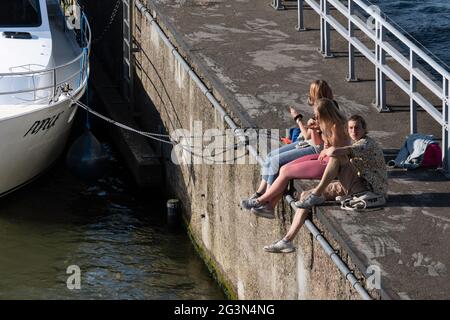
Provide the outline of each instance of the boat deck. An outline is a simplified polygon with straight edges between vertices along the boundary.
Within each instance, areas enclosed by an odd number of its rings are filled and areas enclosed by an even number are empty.
[[[81,54],[82,50],[78,44],[72,30],[70,30],[65,26],[61,15],[58,13],[49,11],[50,21],[50,26],[52,37],[53,62],[55,67],[62,66],[74,60]],[[77,85],[73,80],[74,75],[80,72],[80,61],[76,61],[71,63],[57,72],[57,83],[62,82],[67,79],[71,79],[72,85]],[[48,10],[56,10],[56,8]]]
[[[79,86],[80,61],[73,61],[81,54],[82,50],[76,41],[75,34],[64,26],[64,22],[61,15],[57,10],[59,10],[56,6],[48,5],[50,26],[52,38],[52,59],[51,64],[46,68],[48,69],[60,66],[66,66],[57,70],[56,75],[56,83],[69,82],[73,88]],[[0,120],[4,120],[21,115],[25,113],[33,112],[39,110],[48,106],[47,98],[36,103],[22,104],[2,105],[1,108]],[[51,84],[50,74],[45,74],[44,76]],[[42,75],[38,75],[35,77],[42,77]]]
[[[50,26],[52,37],[54,66],[59,66],[65,64],[70,61],[74,59],[81,53],[81,49],[76,42],[74,37],[69,33],[73,33],[72,31],[67,29],[64,25],[61,14],[57,12],[58,8],[49,6],[49,10]]]

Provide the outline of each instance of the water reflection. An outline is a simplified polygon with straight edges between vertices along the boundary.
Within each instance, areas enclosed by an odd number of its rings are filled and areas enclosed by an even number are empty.
[[[107,177],[91,184],[84,183],[66,171],[63,160],[44,176],[27,187],[0,200],[0,299],[224,299],[224,295],[211,278],[202,262],[197,256],[184,230],[167,224],[163,203],[151,199],[148,194],[142,194],[132,186],[127,173],[118,161],[111,157],[109,163],[111,167]],[[66,268],[70,265],[78,265],[82,271],[81,290],[68,290],[66,286]]]

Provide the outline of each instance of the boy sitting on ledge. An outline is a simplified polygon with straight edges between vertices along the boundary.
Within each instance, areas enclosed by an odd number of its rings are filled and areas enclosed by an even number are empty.
[[[353,145],[338,148],[332,147],[326,149],[326,156],[330,157],[329,161],[319,184],[316,188],[302,193],[300,200],[295,203],[298,208],[295,214],[293,222],[288,232],[284,238],[268,246],[263,247],[265,251],[275,253],[287,253],[295,251],[292,241],[304,223],[306,219],[308,212],[307,208],[324,203],[327,200],[332,200],[370,191],[383,197],[386,198],[388,184],[387,173],[382,150],[376,142],[371,138],[367,136],[367,128],[365,119],[358,115],[354,115],[348,119],[348,132],[353,142]],[[337,177],[339,181],[332,182]]]

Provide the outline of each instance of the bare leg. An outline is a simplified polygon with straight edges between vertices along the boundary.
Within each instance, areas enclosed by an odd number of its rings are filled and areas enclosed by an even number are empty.
[[[292,177],[288,176],[285,172],[284,167],[282,167],[279,175],[272,185],[268,188],[267,192],[262,195],[264,196],[259,197],[258,200],[261,203],[270,203],[270,204],[273,208],[275,205],[281,197],[289,182]]]
[[[316,159],[317,155],[310,155],[297,160],[281,167],[279,174],[277,178],[264,195],[258,198],[259,202],[264,204],[269,203],[273,208],[281,197],[284,191],[288,185],[290,180],[295,178],[306,179],[316,179],[322,177],[326,166]]]
[[[297,209],[292,223],[289,230],[283,239],[286,241],[292,241],[295,237],[303,225],[308,215],[308,209]]]
[[[262,194],[264,194],[267,190],[268,186],[267,181],[266,181],[263,179],[262,178],[260,185],[257,190],[257,193]]]
[[[275,207],[280,200],[281,200],[283,196],[283,191],[282,193],[278,193],[273,196],[269,202],[268,202],[271,207],[274,208],[275,208]]]
[[[330,157],[329,161],[327,165],[324,173],[320,182],[317,187],[312,192],[316,195],[322,195],[324,192],[327,186],[338,176],[340,167],[345,164],[349,161],[347,156],[340,156],[336,157]]]

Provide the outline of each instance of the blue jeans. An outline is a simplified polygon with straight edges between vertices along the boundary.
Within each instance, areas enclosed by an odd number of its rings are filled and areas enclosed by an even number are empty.
[[[304,156],[318,153],[317,148],[312,146],[301,148],[296,148],[298,141],[290,144],[283,146],[273,151],[268,154],[265,162],[262,168],[262,179],[266,181],[271,186],[275,180],[278,176],[278,173],[281,166],[292,161]]]

